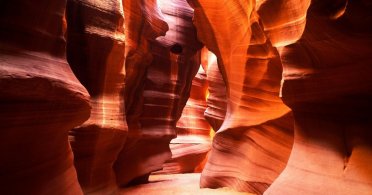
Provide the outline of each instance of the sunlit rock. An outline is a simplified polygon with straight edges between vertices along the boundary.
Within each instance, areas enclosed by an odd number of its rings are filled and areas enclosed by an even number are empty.
[[[202,174],[201,181],[201,187],[207,187],[216,188],[226,186],[242,191],[258,193],[263,193],[285,167],[293,143],[293,125],[289,108],[284,105],[279,97],[280,82],[282,73],[282,69],[277,50],[272,45],[270,40],[266,35],[255,8],[255,1],[224,1],[214,2],[207,0],[189,0],[190,4],[194,7],[195,11],[194,23],[197,29],[198,36],[208,49],[216,55],[219,68],[226,86],[227,109],[224,121],[214,137],[211,153]]]
[[[189,98],[182,112],[182,116],[177,123],[176,128],[177,138],[173,139],[170,144],[171,154],[172,152],[172,158],[163,165],[163,170],[156,174],[181,173],[188,173],[199,172],[203,169],[207,153],[209,152],[211,145],[210,131],[213,131],[204,117],[204,113],[206,109],[206,98],[208,85],[207,80],[207,76],[202,66],[200,66],[197,74],[193,79]]]
[[[70,142],[74,155],[74,162],[77,170],[79,182],[85,194],[113,194],[117,189],[116,180],[113,168],[114,163],[125,142],[127,131],[127,127],[125,115],[124,96],[124,78],[125,80],[124,57],[125,48],[124,39],[124,18],[122,2],[114,0],[99,1],[85,0],[68,0],[66,13],[67,21],[67,57],[72,69],[79,80],[86,88],[91,96],[92,110],[89,120],[83,124],[71,130],[70,134]]]
[[[226,87],[223,78],[219,69],[216,56],[211,52],[206,49],[205,56],[205,62],[207,70],[208,91],[207,98],[207,108],[205,111],[204,115],[206,119],[209,123],[213,129],[213,131],[217,131],[221,126],[225,118],[227,105],[226,98]],[[203,54],[202,59],[203,61]]]
[[[126,70],[127,75],[126,82],[126,111],[129,130],[127,140],[115,166],[119,185],[133,184],[146,182],[149,174],[154,171],[162,169],[163,163],[171,158],[171,152],[169,146],[170,141],[176,137],[176,124],[182,113],[183,108],[186,104],[190,92],[192,81],[198,70],[200,63],[200,50],[202,46],[196,37],[196,32],[192,22],[193,11],[185,0],[175,0],[171,1],[148,1],[142,6],[139,1],[125,1],[124,10],[126,20],[126,31],[128,35],[126,57]],[[156,30],[163,26],[161,33]],[[149,30],[159,33],[148,33]],[[137,15],[142,13],[142,17]],[[157,36],[149,36],[154,34]]]

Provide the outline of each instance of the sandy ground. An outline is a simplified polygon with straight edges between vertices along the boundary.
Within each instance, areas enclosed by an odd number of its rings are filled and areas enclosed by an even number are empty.
[[[151,175],[149,179],[150,183],[144,184],[122,189],[121,192],[122,195],[253,195],[249,193],[237,192],[227,188],[213,189],[200,189],[199,184],[200,174],[196,173],[190,174],[184,174],[162,175]]]

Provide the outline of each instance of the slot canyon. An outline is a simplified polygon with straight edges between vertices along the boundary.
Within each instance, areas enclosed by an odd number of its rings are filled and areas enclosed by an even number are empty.
[[[372,195],[372,1],[368,0],[32,0],[1,0],[0,5],[0,194],[31,195],[80,195],[84,194],[103,195],[238,195],[242,194],[289,195]]]

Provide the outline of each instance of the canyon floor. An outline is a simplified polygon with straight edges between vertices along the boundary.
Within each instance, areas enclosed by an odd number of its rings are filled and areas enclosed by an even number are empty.
[[[206,189],[200,189],[199,186],[200,173],[191,173],[189,174],[181,174],[159,175],[151,175],[149,179],[149,183],[145,184],[138,185],[122,189],[121,192],[122,195],[182,195],[251,195],[250,193],[238,192],[228,188],[212,189],[204,188]]]

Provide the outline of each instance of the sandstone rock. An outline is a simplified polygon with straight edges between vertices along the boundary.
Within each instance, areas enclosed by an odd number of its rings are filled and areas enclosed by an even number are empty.
[[[261,24],[264,27],[266,36],[270,39],[271,43],[276,47],[284,46],[297,41],[302,34],[304,30],[306,22],[306,12],[310,4],[310,0],[276,0],[278,1],[270,0],[256,0],[256,9],[258,14],[260,18]]]
[[[188,1],[195,7],[195,24],[198,30],[198,36],[216,56],[227,88],[227,112],[224,122],[214,137],[211,154],[203,171],[201,179],[201,187],[209,187],[216,188],[224,186],[232,187],[238,190],[259,193],[263,193],[285,167],[290,151],[293,138],[290,110],[283,104],[279,97],[280,82],[282,70],[280,61],[276,50],[266,36],[255,9],[254,1],[219,1],[218,3],[206,0],[197,1]],[[222,17],[215,17],[217,14]]]
[[[125,0],[123,2],[124,7],[125,25],[125,42],[126,46],[125,53],[125,67],[126,73],[125,82],[126,84],[125,89],[126,117],[128,125],[128,136],[124,147],[120,152],[117,160],[115,163],[114,168],[117,180],[117,184],[121,186],[126,185],[131,181],[146,174],[147,175],[150,171],[144,167],[149,166],[151,167],[151,163],[146,163],[146,158],[150,156],[149,153],[156,152],[163,150],[162,146],[155,146],[150,140],[146,145],[146,141],[138,141],[141,136],[139,116],[141,113],[143,105],[143,93],[142,95],[147,68],[150,64],[152,60],[152,56],[150,52],[149,41],[165,34],[168,29],[168,26],[158,8],[156,1],[152,0],[149,1]],[[145,154],[143,147],[148,146],[155,149]]]
[[[250,193],[238,192],[228,188],[212,189],[200,189],[199,184],[200,177],[200,173],[191,173],[189,174],[175,174],[151,175],[149,178],[149,183],[140,185],[133,186],[128,188],[126,188],[121,191],[123,195],[130,194],[142,195],[151,194],[171,195],[178,194],[186,194],[209,195],[253,195]]]
[[[206,57],[206,62],[205,62],[207,69],[208,90],[207,103],[207,108],[204,114],[206,119],[212,127],[214,131],[217,131],[221,126],[225,118],[226,112],[226,105],[227,107],[226,98],[226,87],[217,63],[217,59],[215,55],[211,52],[207,50]]]
[[[75,77],[66,61],[64,32],[66,27],[64,23],[65,1],[55,1],[37,0],[32,2],[20,0],[1,2],[0,11],[0,127],[1,134],[0,139],[0,153],[1,157],[0,164],[0,194],[82,194],[73,163],[73,156],[68,141],[68,131],[75,126],[79,125],[89,118],[90,109],[88,93]]]
[[[125,18],[130,20],[126,24],[128,35],[128,49],[126,59],[126,68],[128,76],[126,80],[128,88],[126,91],[127,119],[129,130],[127,141],[115,165],[119,185],[126,185],[132,183],[141,183],[147,180],[148,175],[153,171],[160,170],[164,162],[172,157],[168,144],[176,135],[176,123],[180,116],[189,96],[192,80],[196,73],[200,64],[199,51],[202,45],[197,41],[195,30],[192,24],[192,10],[184,0],[172,1],[148,1],[144,2],[132,1],[125,2]],[[169,25],[169,31],[163,36]],[[158,31],[159,27],[163,27],[162,31]],[[149,30],[157,33],[148,33]]]
[[[0,194],[62,194],[193,193],[235,193],[229,190],[195,189],[199,174],[165,175],[163,173],[198,172],[205,165],[200,178],[200,187],[227,188],[258,194],[372,194],[372,137],[371,128],[372,70],[371,65],[372,3],[366,0],[180,0],[67,0],[53,1],[37,0],[30,2],[14,0],[0,3],[0,182]],[[163,168],[160,175],[152,175],[149,183],[119,191],[117,187],[147,182],[150,174]],[[209,92],[206,92],[205,78],[209,83]],[[215,132],[211,146],[209,141]]]
[[[127,133],[127,126],[125,117],[124,96],[124,53],[125,49],[124,40],[124,18],[122,2],[114,0],[101,1],[85,0],[68,0],[66,14],[68,27],[67,58],[75,74],[80,81],[87,89],[91,96],[92,108],[92,112],[90,118],[84,124],[73,129],[70,133],[70,141],[74,154],[79,181],[85,194],[113,194],[117,188],[115,175],[113,169],[113,165],[125,142],[125,138]]]
[[[211,147],[211,139],[210,135],[211,127],[205,119],[204,116],[204,112],[206,108],[206,99],[207,87],[208,87],[206,78],[207,76],[202,66],[200,66],[198,72],[192,82],[190,96],[182,112],[182,116],[177,123],[176,127],[177,138],[173,139],[170,144],[171,154],[172,152],[172,158],[163,165],[163,170],[156,174],[164,174],[187,173],[200,172],[204,166],[205,158]]]
[[[306,26],[303,34],[298,41],[283,48],[280,53],[284,68],[282,94],[283,101],[292,108],[295,120],[295,140],[288,164],[280,176],[268,190],[265,194],[370,194],[372,190],[372,168],[368,165],[372,164],[371,151],[371,116],[368,112],[371,108],[372,77],[371,58],[372,50],[370,49],[372,28],[368,25],[371,21],[372,5],[365,1],[312,1],[307,13]]]

